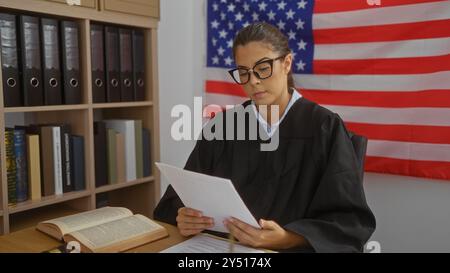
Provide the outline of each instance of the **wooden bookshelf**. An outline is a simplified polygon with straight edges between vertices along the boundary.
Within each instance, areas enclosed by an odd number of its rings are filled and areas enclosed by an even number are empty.
[[[154,182],[154,177],[152,176],[150,177],[149,177],[138,179],[134,181],[124,182],[122,182],[115,184],[103,186],[96,188],[95,193],[100,194],[98,193],[103,193],[112,191],[128,187],[146,183]]]
[[[0,12],[18,13],[76,21],[80,27],[80,58],[82,89],[82,104],[28,107],[4,107],[3,99],[2,78],[0,72],[0,169],[1,173],[0,188],[0,235],[5,234],[25,228],[35,226],[38,222],[96,208],[96,201],[100,195],[105,194],[110,197],[109,204],[126,207],[137,213],[152,217],[153,210],[159,200],[160,186],[160,178],[156,166],[152,165],[152,176],[126,182],[95,188],[95,180],[94,131],[93,122],[102,119],[142,119],[142,127],[151,130],[151,155],[152,163],[159,160],[159,115],[157,39],[157,30],[159,18],[159,1],[115,0],[112,6],[101,0],[81,0],[81,6],[68,6],[65,0],[22,0],[18,1],[0,0]],[[12,205],[8,203],[6,165],[5,128],[11,124],[11,115],[23,117],[24,125],[43,123],[67,123],[71,125],[71,133],[83,136],[85,143],[85,190],[47,197],[43,197],[39,200],[30,200]],[[93,103],[92,94],[92,87],[90,45],[90,27],[93,22],[140,28],[144,30],[146,74],[146,84],[145,101],[116,103]],[[131,3],[129,10],[122,8],[127,7],[127,3]],[[135,8],[142,4],[142,9]]]

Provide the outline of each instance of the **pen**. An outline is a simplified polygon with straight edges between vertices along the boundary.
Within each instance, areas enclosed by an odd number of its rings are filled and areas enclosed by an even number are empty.
[[[234,237],[232,233],[230,233],[229,236],[229,253],[234,253],[235,238]]]

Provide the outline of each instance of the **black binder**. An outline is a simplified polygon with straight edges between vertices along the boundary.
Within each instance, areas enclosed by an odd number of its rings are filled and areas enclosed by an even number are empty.
[[[132,71],[133,70],[132,63],[132,33],[130,29],[122,28],[119,29],[120,53],[120,70],[121,92],[121,101],[133,101],[134,99],[133,74]]]
[[[72,21],[61,21],[61,45],[63,70],[64,92],[64,104],[81,104],[81,89],[80,72],[79,31],[79,27],[77,23]]]
[[[146,86],[145,77],[145,55],[144,34],[142,30],[136,29],[133,32],[133,69],[134,91],[135,101],[145,101],[145,84]]]
[[[2,65],[3,85],[4,107],[16,107],[23,106],[22,102],[21,87],[18,56],[18,52],[16,19],[15,15],[0,13],[0,38],[1,36],[0,46]]]
[[[61,72],[60,67],[60,59],[59,36],[59,28],[57,20],[41,18],[42,56],[43,81],[44,97],[44,101],[46,105],[57,105],[62,104]]]
[[[42,81],[40,39],[39,22],[39,18],[30,16],[20,15],[19,17],[21,53],[22,81],[23,85],[23,98],[25,106],[36,106],[43,105],[43,86]]]
[[[95,183],[96,187],[104,186],[108,184],[107,165],[107,149],[106,144],[107,146],[106,128],[104,122],[100,121],[101,122],[94,122],[94,139],[95,169]]]
[[[106,74],[106,83],[107,81],[106,90],[106,96],[108,102],[120,102],[121,98],[120,69],[119,35],[118,29],[110,26],[105,26],[105,52]]]
[[[92,24],[90,33],[91,37],[92,75],[92,80],[93,102],[96,103],[102,103],[106,102],[105,83],[105,67],[104,44],[104,28],[102,25],[98,25]]]

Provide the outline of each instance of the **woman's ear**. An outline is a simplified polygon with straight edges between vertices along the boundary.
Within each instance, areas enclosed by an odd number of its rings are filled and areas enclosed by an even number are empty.
[[[286,75],[289,74],[289,73],[291,70],[293,59],[292,53],[287,54],[284,60],[284,70]]]

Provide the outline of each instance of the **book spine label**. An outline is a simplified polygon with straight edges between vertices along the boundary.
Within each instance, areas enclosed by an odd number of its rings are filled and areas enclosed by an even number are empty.
[[[53,131],[54,159],[54,165],[55,187],[55,194],[60,195],[64,194],[63,193],[62,172],[61,146],[60,128],[59,127],[55,127],[54,126]]]
[[[14,146],[16,166],[16,196],[17,202],[22,202],[28,200],[28,181],[27,174],[28,176],[27,166],[26,149],[25,134],[25,130],[14,130]]]

